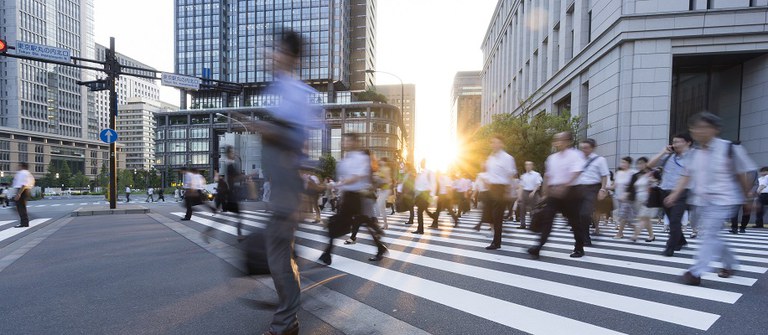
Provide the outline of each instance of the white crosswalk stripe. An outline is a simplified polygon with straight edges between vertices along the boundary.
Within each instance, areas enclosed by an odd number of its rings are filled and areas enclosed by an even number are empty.
[[[0,242],[4,241],[21,233],[33,228],[50,220],[50,218],[40,218],[34,219],[29,221],[29,227],[20,228],[10,227],[0,231]],[[18,220],[11,221],[0,221],[0,225],[8,223],[18,222]]]
[[[470,228],[478,221],[479,213],[474,211],[462,218],[459,227],[446,226],[426,231],[425,235],[411,235],[415,226],[403,226],[408,213],[391,215],[389,227],[382,241],[391,248],[385,259],[398,263],[401,268],[362,261],[350,256],[360,254],[371,255],[376,251],[371,239],[362,228],[357,244],[345,245],[342,239],[336,239],[334,245],[339,254],[334,254],[331,268],[392,289],[454,309],[458,313],[467,313],[523,332],[538,333],[560,332],[564,329],[576,334],[612,334],[625,332],[609,324],[567,313],[555,313],[517,302],[499,299],[494,296],[451,285],[451,277],[491,283],[501,288],[520,290],[539,295],[539,299],[564,299],[585,309],[610,310],[626,317],[636,317],[643,321],[674,325],[690,331],[707,331],[719,320],[721,314],[740,300],[745,289],[752,287],[768,269],[768,259],[759,256],[768,248],[768,233],[753,229],[745,234],[723,236],[741,263],[736,276],[721,278],[713,274],[706,274],[701,278],[712,285],[687,287],[676,280],[693,262],[701,241],[689,238],[689,244],[673,258],[660,255],[667,236],[660,226],[655,226],[656,242],[645,243],[645,235],[635,244],[627,239],[617,240],[611,238],[615,230],[602,227],[603,236],[592,236],[594,247],[587,247],[585,257],[578,259],[567,257],[573,246],[572,233],[558,223],[548,243],[541,252],[541,260],[530,260],[525,250],[538,242],[538,235],[526,230],[510,229],[514,224],[506,224],[502,250],[490,252],[483,249],[491,240],[487,230],[479,233]],[[232,236],[237,234],[235,223],[242,220],[246,232],[263,228],[270,216],[266,212],[243,211],[241,219],[231,214],[196,213],[187,224],[207,226]],[[296,233],[298,256],[314,262],[320,255],[328,238],[321,224],[302,223]],[[442,272],[445,278],[424,278],[400,270],[406,267]],[[180,212],[172,212],[177,218],[184,215]],[[324,218],[332,214],[323,211]]]

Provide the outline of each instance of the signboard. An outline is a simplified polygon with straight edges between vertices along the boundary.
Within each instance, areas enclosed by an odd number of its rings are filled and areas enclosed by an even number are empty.
[[[100,132],[100,138],[103,142],[111,144],[117,140],[118,136],[115,130],[109,129],[105,129]]]
[[[180,75],[172,73],[167,73],[163,72],[161,75],[161,81],[162,85],[186,89],[198,90],[202,80],[198,78],[189,76]]]
[[[70,50],[68,49],[54,47],[21,41],[17,41],[16,49],[16,53],[20,55],[59,62],[70,62]]]

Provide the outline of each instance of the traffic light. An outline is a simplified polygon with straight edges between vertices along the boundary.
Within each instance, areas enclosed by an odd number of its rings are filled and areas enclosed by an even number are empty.
[[[0,54],[3,53],[5,53],[7,50],[7,44],[5,40],[0,39]]]

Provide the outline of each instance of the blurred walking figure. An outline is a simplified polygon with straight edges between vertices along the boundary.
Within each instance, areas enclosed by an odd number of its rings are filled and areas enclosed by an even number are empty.
[[[271,188],[272,190],[271,183],[271,178],[267,177],[263,185],[263,190],[262,201],[268,203],[270,202],[271,194]]]
[[[660,187],[662,191],[662,198],[667,198],[683,176],[690,148],[693,142],[689,134],[676,134],[672,140],[672,144],[667,146],[648,163],[649,168],[661,167],[661,180]],[[669,206],[663,206],[664,213],[669,223],[664,225],[669,227],[669,237],[666,243],[666,247],[662,254],[666,256],[673,256],[674,251],[679,251],[683,246],[688,245],[683,233],[683,219],[688,208],[687,202],[688,194],[688,190],[683,190],[676,201]]]
[[[373,180],[376,187],[376,203],[375,212],[377,217],[381,218],[383,225],[382,229],[388,229],[388,223],[386,209],[387,200],[392,193],[392,170],[389,164],[388,158],[382,157],[378,163],[378,169],[373,176]]]
[[[683,174],[675,188],[664,201],[667,207],[672,207],[680,199],[686,188],[690,188],[688,202],[693,208],[693,216],[696,220],[703,240],[699,249],[695,262],[682,277],[683,282],[690,285],[700,285],[702,274],[710,270],[710,262],[719,258],[722,267],[718,272],[719,277],[727,278],[732,275],[737,262],[733,254],[720,236],[723,225],[741,205],[749,205],[753,200],[755,195],[751,189],[753,182],[747,177],[748,173],[756,171],[757,167],[747,154],[743,147],[717,137],[722,127],[722,120],[717,116],[706,111],[694,116],[690,124],[691,136],[697,145],[689,155]]]
[[[648,233],[648,238],[644,241],[652,243],[655,239],[650,218],[658,216],[658,208],[649,208],[645,205],[649,195],[649,189],[655,181],[651,180],[652,172],[647,168],[648,159],[645,157],[639,157],[636,162],[636,168],[638,171],[633,175],[627,188],[627,194],[628,200],[633,202],[634,212],[638,221],[634,227],[634,232],[631,239],[633,242],[637,240],[642,229],[646,229]]]
[[[1,203],[3,208],[7,207],[9,204],[9,193],[7,187],[5,187],[1,190],[0,191],[0,203]]]
[[[755,228],[763,228],[764,224],[763,219],[765,206],[768,206],[768,167],[762,167],[760,170],[760,174],[761,176],[758,183],[758,188],[757,193],[759,197],[757,203]]]
[[[242,233],[242,218],[240,214],[240,201],[244,201],[244,195],[246,191],[244,183],[244,177],[240,165],[237,164],[235,151],[233,147],[228,145],[225,149],[226,158],[225,163],[225,172],[224,181],[225,189],[222,201],[222,210],[237,214],[238,221],[236,226],[237,230],[237,235],[238,241],[242,241],[245,237]]]
[[[184,193],[184,198],[186,210],[185,216],[180,220],[185,221],[190,220],[193,212],[193,206],[202,205],[205,201],[202,191],[204,189],[205,179],[196,169],[187,169],[186,167],[181,169],[184,176],[184,180],[183,185],[185,190]],[[209,207],[212,212],[216,213],[216,207]],[[213,227],[208,227],[207,232],[211,231]]]
[[[154,195],[154,190],[152,187],[148,187],[147,190],[147,194],[148,196],[145,202],[154,202],[154,198],[153,193]]]
[[[633,202],[627,194],[628,187],[632,181],[632,177],[635,175],[636,171],[631,169],[633,160],[631,157],[627,156],[621,159],[618,171],[616,172],[613,186],[614,194],[614,198],[617,203],[618,212],[617,217],[619,222],[616,235],[612,238],[616,239],[620,239],[624,237],[623,233],[624,227],[628,224],[632,224],[636,214]]]
[[[579,211],[579,223],[585,232],[585,245],[591,246],[590,229],[594,225],[597,232],[598,229],[593,220],[595,209],[599,197],[601,199],[607,197],[607,185],[609,173],[607,162],[605,158],[594,153],[597,143],[594,139],[589,138],[580,141],[579,148],[584,155],[586,162],[584,167],[577,181],[577,187],[581,196],[582,196]]]
[[[263,241],[266,252],[267,263],[279,298],[279,303],[268,331],[264,333],[270,335],[299,334],[299,324],[297,315],[300,305],[300,285],[298,268],[294,258],[294,240],[301,208],[300,196],[304,189],[299,169],[304,158],[303,148],[307,138],[307,128],[316,128],[314,122],[318,117],[320,109],[309,105],[310,96],[318,92],[294,77],[293,71],[300,61],[303,39],[298,33],[289,30],[283,32],[279,40],[275,44],[273,55],[275,69],[274,80],[265,92],[265,95],[280,97],[280,104],[270,109],[271,121],[253,121],[254,129],[262,135],[263,142],[262,157],[269,157],[263,161],[264,174],[268,177],[268,184],[265,188],[265,201],[269,201],[272,216],[265,228]],[[269,180],[275,180],[276,184],[271,184]]]
[[[458,215],[454,209],[453,188],[453,181],[448,173],[439,173],[437,179],[438,183],[437,187],[438,193],[437,204],[435,212],[431,216],[433,220],[430,228],[438,228],[438,222],[440,213],[444,210],[450,215],[454,223],[454,227],[457,227],[459,222]]]
[[[530,161],[526,161],[524,164],[526,172],[520,176],[520,186],[522,190],[521,196],[518,200],[518,217],[520,224],[518,229],[527,229],[526,220],[526,213],[534,208],[534,207],[538,202],[540,198],[540,191],[543,180],[540,174],[534,170],[534,163]]]
[[[126,203],[130,202],[131,189],[130,186],[126,186],[125,192],[126,196]]]
[[[431,218],[435,221],[435,214],[430,212],[428,208],[435,194],[436,183],[436,179],[434,175],[430,170],[426,169],[426,160],[422,159],[420,163],[420,170],[415,179],[414,186],[414,192],[415,196],[414,203],[416,205],[417,209],[416,213],[418,224],[417,230],[412,232],[415,234],[424,234],[424,218],[423,216],[425,212]],[[412,218],[408,222],[412,222]]]
[[[341,222],[345,222],[352,226],[352,234],[349,240],[345,241],[345,244],[354,244],[356,240],[356,235],[361,225],[365,225],[372,237],[377,248],[377,254],[368,260],[372,261],[380,261],[387,249],[379,240],[383,232],[377,223],[377,219],[373,214],[373,208],[375,204],[375,197],[372,193],[372,161],[369,155],[362,151],[360,147],[360,141],[358,135],[353,133],[345,133],[342,138],[342,146],[346,153],[344,157],[337,165],[337,175],[339,179],[336,186],[342,193],[342,198],[338,214]],[[320,258],[323,263],[330,265],[333,242],[332,237],[327,248]]]
[[[490,245],[485,248],[488,250],[493,250],[501,248],[502,225],[506,202],[505,202],[508,189],[512,184],[517,173],[515,161],[513,157],[503,150],[504,145],[503,140],[500,136],[493,136],[490,141],[491,153],[488,157],[485,163],[485,179],[488,184],[488,192],[487,207],[484,203],[484,214],[487,209],[487,215],[494,230],[493,239]]]
[[[157,187],[158,199],[157,197],[157,201],[158,203],[161,199],[164,203],[165,202],[164,195],[164,191],[162,187],[158,188]]]
[[[31,190],[35,185],[35,180],[32,174],[28,170],[28,163],[24,162],[19,162],[19,169],[16,173],[11,186],[16,190],[14,200],[20,220],[20,224],[14,227],[18,228],[29,227],[29,218],[27,210],[27,202],[31,195]]]
[[[574,249],[569,257],[576,258],[584,257],[584,250],[585,234],[582,226],[579,222],[580,196],[576,187],[574,186],[585,165],[584,155],[573,147],[573,135],[569,132],[563,132],[555,135],[553,139],[553,147],[558,151],[547,158],[545,164],[545,195],[546,205],[542,211],[540,240],[538,245],[528,249],[528,253],[534,258],[538,258],[541,249],[547,241],[552,229],[555,212],[561,212],[567,219],[572,228],[575,241]]]

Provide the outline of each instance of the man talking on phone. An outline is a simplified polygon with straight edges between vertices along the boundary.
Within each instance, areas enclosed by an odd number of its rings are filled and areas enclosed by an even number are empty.
[[[685,165],[685,159],[693,142],[691,136],[685,133],[675,135],[672,140],[672,144],[667,146],[648,163],[648,167],[652,168],[657,167],[661,167],[663,172],[660,187],[662,190],[662,199],[667,197],[675,187],[682,176]],[[671,207],[664,206],[664,211],[669,219],[670,232],[666,247],[662,254],[666,256],[673,256],[674,251],[678,251],[687,243],[682,231],[682,218],[684,213],[687,209],[687,192],[684,192]]]

